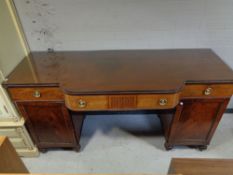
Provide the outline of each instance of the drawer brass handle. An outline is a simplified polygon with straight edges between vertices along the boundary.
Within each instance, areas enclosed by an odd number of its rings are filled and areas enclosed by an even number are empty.
[[[168,100],[166,99],[161,99],[160,98],[159,103],[161,106],[165,106],[167,104]]]
[[[86,101],[82,100],[79,100],[78,102],[79,108],[85,108],[86,106]]]
[[[35,98],[40,98],[41,96],[40,92],[37,90],[36,90],[33,95]]]
[[[211,95],[213,89],[212,88],[208,88],[206,89],[205,89],[204,93],[206,96]]]

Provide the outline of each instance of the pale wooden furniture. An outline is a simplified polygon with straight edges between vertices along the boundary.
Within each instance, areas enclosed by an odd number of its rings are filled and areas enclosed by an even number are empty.
[[[19,121],[15,122],[9,121],[1,121],[0,124],[0,135],[7,136],[13,145],[19,155],[22,156],[27,157],[38,156],[39,154],[37,149],[32,142],[27,130],[26,131],[25,124],[25,120],[22,118],[20,118]]]
[[[185,175],[232,175],[233,173],[233,159],[200,159],[182,158],[175,158],[171,160],[170,167],[168,173],[170,174],[174,174],[178,173]]]
[[[28,171],[27,169],[20,158],[18,156],[15,150],[9,141],[7,137],[1,137],[0,135],[0,173],[28,173]]]

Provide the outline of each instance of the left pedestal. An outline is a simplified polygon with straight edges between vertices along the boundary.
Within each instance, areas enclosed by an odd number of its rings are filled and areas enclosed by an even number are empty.
[[[70,114],[63,102],[53,102],[45,101],[41,102],[17,102],[17,107],[24,117],[26,121],[26,125],[28,128],[34,142],[41,151],[44,151],[49,148],[72,148],[78,151],[79,147],[79,142],[76,138]]]

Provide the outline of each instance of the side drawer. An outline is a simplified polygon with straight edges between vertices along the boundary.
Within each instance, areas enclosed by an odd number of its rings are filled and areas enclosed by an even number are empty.
[[[27,145],[22,138],[9,138],[11,142],[15,148],[27,148]]]
[[[57,87],[42,87],[36,88],[37,87],[33,88],[9,88],[8,91],[10,94],[11,98],[15,101],[32,101],[49,100],[63,100],[64,98],[63,92]]]
[[[10,137],[20,137],[20,133],[16,131],[18,130],[15,128],[0,128],[0,135]]]
[[[182,98],[197,97],[202,97],[200,98],[207,97],[228,97],[232,96],[233,92],[233,84],[214,84],[210,85],[206,84],[207,85],[186,85],[183,90],[182,89],[181,96]]]

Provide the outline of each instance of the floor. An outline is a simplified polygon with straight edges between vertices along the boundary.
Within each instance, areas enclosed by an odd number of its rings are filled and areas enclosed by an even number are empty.
[[[88,116],[85,121],[81,141],[82,151],[79,153],[67,150],[55,150],[42,154],[37,158],[22,158],[31,173],[157,173],[166,174],[168,169],[169,163],[172,157],[187,157],[210,158],[233,158],[233,114],[225,114],[212,140],[211,144],[206,151],[201,152],[195,149],[184,147],[179,147],[167,152],[163,146],[164,142],[164,138],[162,134],[160,124],[158,118],[153,115],[115,115],[110,117],[109,115],[101,116]]]

